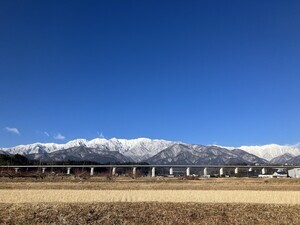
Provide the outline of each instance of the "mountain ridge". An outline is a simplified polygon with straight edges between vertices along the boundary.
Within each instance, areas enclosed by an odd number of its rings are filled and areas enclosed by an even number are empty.
[[[205,165],[232,164],[253,164],[257,163],[262,164],[266,164],[268,161],[248,153],[240,149],[230,150],[223,148],[215,146],[200,146],[181,144],[175,144],[163,150],[147,160],[148,163],[153,164],[160,164],[164,165],[173,164],[182,164]]]
[[[83,146],[89,148],[93,148],[104,151],[115,151],[119,152],[127,157],[131,158],[136,161],[142,161],[156,154],[163,149],[174,143],[170,141],[155,139],[144,138],[130,139],[119,139],[113,138],[111,139],[97,138],[89,141],[85,139],[75,139],[64,144],[48,143],[36,143],[25,145],[19,145],[14,147],[8,148],[0,148],[0,150],[4,151],[11,154],[22,154],[20,155],[37,154],[50,153],[75,147]]]
[[[156,155],[162,151],[175,144],[181,144],[187,146],[190,150],[193,149],[199,151],[204,148],[208,151],[215,151],[215,155],[223,151],[223,154],[229,154],[229,149],[234,156],[238,151],[242,150],[241,154],[245,157],[252,157],[252,160],[256,160],[255,157],[258,157],[268,161],[286,154],[290,154],[296,157],[300,155],[300,145],[283,145],[283,146],[274,144],[259,146],[243,146],[235,148],[233,147],[227,147],[212,145],[207,146],[194,144],[189,144],[182,142],[176,142],[159,139],[140,138],[134,139],[121,139],[113,138],[109,139],[101,138],[96,138],[91,140],[83,139],[74,139],[64,144],[50,143],[36,143],[25,145],[20,145],[9,148],[0,148],[0,153],[4,152],[8,154],[19,154],[23,155],[44,154],[49,154],[55,152],[77,147],[84,147],[89,149],[93,149],[97,152],[118,152],[127,158],[137,162],[145,161]],[[189,154],[192,152],[186,151],[185,154]],[[214,147],[220,147],[217,151]],[[245,154],[246,151],[250,155]]]

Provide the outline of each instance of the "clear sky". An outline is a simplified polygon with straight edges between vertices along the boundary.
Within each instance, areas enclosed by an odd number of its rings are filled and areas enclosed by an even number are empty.
[[[202,144],[216,144],[233,146],[271,143],[286,144],[299,143],[300,137],[300,1],[294,0],[208,1],[138,1],[80,1],[0,0],[0,147],[5,147],[36,142],[66,142],[75,138],[91,139],[101,136],[108,138],[129,138],[146,137]]]

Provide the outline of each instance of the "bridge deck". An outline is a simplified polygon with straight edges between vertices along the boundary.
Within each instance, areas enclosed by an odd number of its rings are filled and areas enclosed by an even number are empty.
[[[137,165],[0,165],[0,168],[111,168],[115,167],[120,168],[131,168],[135,167],[140,168],[149,168],[153,167],[160,168],[189,168],[187,167],[194,168],[300,168],[300,165],[141,165],[135,164]]]

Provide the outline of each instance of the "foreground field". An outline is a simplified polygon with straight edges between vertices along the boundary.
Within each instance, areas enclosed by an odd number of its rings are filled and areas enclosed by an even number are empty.
[[[206,204],[184,203],[95,203],[93,204],[0,204],[0,224],[22,224],[26,225],[37,224],[123,224],[154,224],[158,225],[163,224],[208,224],[212,225],[219,224],[225,225],[234,224],[262,224],[266,225],[285,224],[293,225],[300,224],[300,205],[293,206],[287,205],[237,204]]]
[[[250,203],[273,204],[300,204],[300,191],[259,191],[237,190],[230,191],[218,190],[0,190],[0,203],[43,203],[48,202],[55,203],[59,202],[68,203],[80,203],[103,202],[184,202],[207,203]]]
[[[114,178],[108,177],[94,177],[84,180],[70,176],[68,177],[60,177],[48,178],[41,180],[17,178],[12,179],[6,178],[0,178],[0,224],[109,224],[225,224],[300,224],[300,179],[217,178],[189,180],[191,179],[141,178],[135,179],[123,177]]]

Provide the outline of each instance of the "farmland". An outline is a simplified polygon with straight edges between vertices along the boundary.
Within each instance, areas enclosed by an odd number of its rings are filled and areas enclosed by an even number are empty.
[[[300,191],[300,179],[270,179],[248,178],[221,178],[199,179],[175,178],[143,178],[133,179],[129,177],[91,177],[87,179],[81,179],[74,176],[66,176],[64,177],[49,177],[39,180],[32,178],[16,178],[12,179],[4,177],[0,178],[0,189],[55,189],[90,190],[256,190],[263,191],[261,190],[280,191]]]
[[[223,178],[203,179],[154,178],[143,178],[133,179],[129,177],[116,178],[106,177],[94,177],[84,180],[71,176],[61,178],[37,180],[28,178],[0,178],[0,224],[49,224],[53,223],[66,224],[201,224],[299,224],[300,220],[299,212],[300,208],[300,181],[296,179]]]
[[[36,224],[113,224],[175,224],[262,224],[266,225],[283,224],[289,225],[294,224],[299,224],[300,220],[299,209],[300,211],[300,205],[279,205],[257,204],[207,204],[185,203],[128,203],[83,203],[85,204],[61,203],[19,204],[0,204],[0,224],[23,224],[27,225]]]
[[[249,203],[272,204],[298,204],[300,201],[300,191],[259,191],[237,190],[230,191],[218,190],[0,190],[0,203],[42,203],[47,202],[78,203],[101,202],[184,202],[207,203]]]

